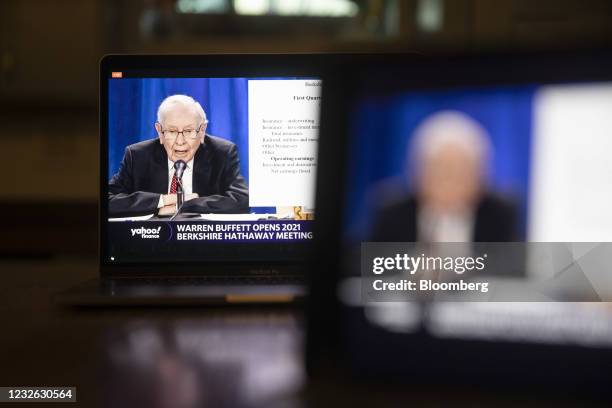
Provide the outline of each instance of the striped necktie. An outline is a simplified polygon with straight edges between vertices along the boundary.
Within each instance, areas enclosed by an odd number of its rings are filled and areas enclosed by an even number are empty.
[[[174,174],[171,182],[169,194],[176,194],[177,192],[177,187],[178,181],[176,175],[177,174]]]

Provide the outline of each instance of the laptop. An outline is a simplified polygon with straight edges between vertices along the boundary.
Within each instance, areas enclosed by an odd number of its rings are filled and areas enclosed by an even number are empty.
[[[314,199],[321,90],[320,70],[326,60],[324,55],[279,55],[108,55],[100,61],[100,124],[99,278],[57,295],[59,302],[72,305],[289,303],[305,297],[306,260],[309,253],[314,219]]]
[[[612,360],[612,283],[609,264],[612,254],[612,189],[609,153],[612,148],[612,54],[609,49],[531,53],[413,56],[400,55],[372,56],[368,63],[326,75],[321,115],[320,176],[317,188],[317,226],[314,247],[316,261],[309,295],[318,302],[309,302],[306,363],[310,375],[353,379],[357,383],[387,383],[391,379],[413,390],[475,386],[515,390],[519,387],[557,392],[560,386],[578,390],[596,390],[609,399],[606,368]]]

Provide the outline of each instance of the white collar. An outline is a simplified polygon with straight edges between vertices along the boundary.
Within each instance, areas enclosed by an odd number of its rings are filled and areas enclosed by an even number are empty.
[[[168,170],[169,172],[173,170],[174,168],[174,162],[172,162],[169,158],[168,160]],[[194,158],[192,158],[188,163],[187,161],[186,169],[192,169],[193,167]]]

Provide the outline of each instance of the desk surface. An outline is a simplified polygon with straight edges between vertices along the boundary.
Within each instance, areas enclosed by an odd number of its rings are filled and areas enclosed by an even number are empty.
[[[4,282],[1,288],[0,320],[3,326],[0,359],[0,384],[8,386],[76,385],[79,405],[124,407],[147,406],[268,406],[272,402],[289,402],[295,398],[304,384],[305,376],[302,361],[302,319],[298,310],[289,308],[143,308],[75,309],[59,307],[52,302],[53,293],[96,275],[96,265],[89,261],[0,262],[0,273]]]
[[[292,308],[119,308],[81,309],[61,308],[51,301],[54,293],[96,276],[96,265],[92,261],[66,260],[0,261],[0,322],[2,326],[0,345],[0,386],[76,386],[78,403],[68,406],[157,407],[227,406],[231,407],[376,406],[424,404],[494,405],[498,406],[535,405],[542,402],[564,406],[580,404],[566,395],[546,396],[522,395],[511,390],[507,395],[481,389],[455,390],[436,387],[412,387],[409,382],[392,387],[382,384],[354,385],[347,381],[315,381],[307,386],[302,358],[303,340],[303,318],[299,310]]]

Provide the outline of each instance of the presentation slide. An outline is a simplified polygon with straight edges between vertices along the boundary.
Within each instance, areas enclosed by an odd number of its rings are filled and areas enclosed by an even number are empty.
[[[610,241],[612,228],[612,214],[609,210],[612,199],[612,191],[609,187],[612,176],[612,161],[608,158],[612,148],[612,139],[610,132],[612,128],[612,84],[572,84],[542,87],[536,94],[534,104],[534,141],[532,179],[529,221],[529,237],[531,241],[590,242]]]
[[[314,208],[314,190],[321,90],[321,80],[250,80],[248,84],[249,138],[249,163],[250,185],[249,205],[253,207],[282,206],[303,206],[309,208]]]

